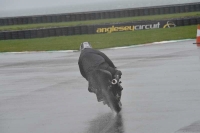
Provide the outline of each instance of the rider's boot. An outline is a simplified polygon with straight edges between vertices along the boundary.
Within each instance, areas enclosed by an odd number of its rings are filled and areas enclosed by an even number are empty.
[[[94,93],[95,93],[97,97],[97,101],[99,102],[103,101],[103,97],[101,91],[99,91],[99,90],[94,88],[90,82],[89,81],[88,90],[89,92]]]
[[[97,92],[96,91],[93,87],[91,83],[89,81],[88,90],[89,92],[93,93]]]
[[[98,89],[96,93],[97,99],[98,103],[99,102],[103,101],[103,97],[101,92],[100,92]]]

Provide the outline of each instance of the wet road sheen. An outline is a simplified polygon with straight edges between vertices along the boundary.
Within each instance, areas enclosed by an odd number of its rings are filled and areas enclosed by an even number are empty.
[[[120,114],[116,115],[112,113],[108,107],[96,101],[95,95],[91,94],[87,91],[87,81],[80,76],[77,61],[78,63],[79,52],[70,53],[62,52],[58,52],[13,54],[10,53],[0,54],[0,133],[80,133],[160,133],[179,133],[200,132],[200,105],[200,49],[193,44],[194,40],[185,41],[163,44],[159,44],[148,46],[144,46],[132,47],[124,49],[111,49],[103,50],[113,61],[123,73],[122,78],[122,85],[124,89],[122,96],[122,100],[123,108]]]

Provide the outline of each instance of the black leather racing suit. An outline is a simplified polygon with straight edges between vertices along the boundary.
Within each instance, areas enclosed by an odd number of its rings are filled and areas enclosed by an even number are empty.
[[[86,49],[82,50],[80,55],[78,63],[81,75],[89,82],[88,89],[91,93],[92,92],[96,93],[94,89],[93,91],[92,88],[95,89],[92,87],[93,85],[92,83],[93,77],[90,76],[92,72],[96,70],[97,69],[103,69],[109,71],[113,76],[119,71],[114,68],[116,68],[112,61],[103,53],[98,50],[97,50],[90,48],[84,48]],[[97,98],[98,100],[98,95]]]

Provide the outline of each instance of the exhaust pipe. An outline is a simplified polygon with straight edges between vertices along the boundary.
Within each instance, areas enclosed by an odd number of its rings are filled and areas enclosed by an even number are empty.
[[[113,79],[111,83],[114,85],[117,84],[118,81],[115,79]]]

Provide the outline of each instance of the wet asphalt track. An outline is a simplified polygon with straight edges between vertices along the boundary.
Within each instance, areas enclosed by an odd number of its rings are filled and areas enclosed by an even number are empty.
[[[122,83],[124,89],[122,99],[123,111],[115,117],[108,107],[96,101],[95,95],[91,94],[87,91],[87,82],[83,79],[79,73],[77,62],[79,56],[79,52],[69,53],[60,53],[56,52],[50,53],[2,54],[0,54],[0,133],[183,133],[200,132],[200,47],[199,49],[192,43],[196,40],[189,40],[189,41],[138,47],[116,50],[103,50],[123,72]]]

